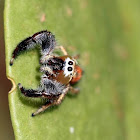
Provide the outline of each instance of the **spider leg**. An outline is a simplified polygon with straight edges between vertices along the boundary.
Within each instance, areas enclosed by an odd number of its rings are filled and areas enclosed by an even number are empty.
[[[68,54],[64,47],[62,46],[57,46],[56,49],[60,49],[63,53],[64,55],[68,55]]]
[[[41,65],[42,64],[46,64],[48,60],[55,57],[55,56],[50,54],[48,55],[43,55],[40,60]],[[62,46],[57,46],[56,49],[60,49],[63,53],[64,55],[68,55],[68,54],[64,47]]]
[[[49,101],[48,102],[47,101],[45,105],[44,105],[36,111],[37,112],[32,113],[32,117],[33,117],[40,113],[44,111],[48,108],[54,104]]]
[[[40,60],[41,65],[42,64],[46,64],[48,61],[50,59],[56,57],[53,55],[48,54],[50,55],[43,55]]]
[[[20,83],[18,85],[21,92],[24,96],[31,97],[40,97],[48,99],[55,99],[58,97],[56,95],[52,95],[48,94],[48,95],[44,92],[40,90],[29,89],[25,89]]]
[[[61,94],[57,100],[53,102],[49,101],[45,103],[47,104],[44,105],[36,111],[37,112],[32,113],[32,117],[35,116],[40,113],[44,111],[50,107],[51,106],[55,105],[59,105],[62,101],[65,95],[66,94]]]
[[[25,89],[19,82],[18,86],[22,94],[24,94],[24,96],[31,97],[42,97],[44,95],[40,92],[42,91],[30,89]]]
[[[50,32],[46,30],[44,31],[38,32],[36,33],[32,36],[27,38],[18,44],[14,51],[13,51],[11,60],[10,61],[10,65],[13,65],[13,62],[16,57],[21,53],[28,50],[35,48],[36,45],[40,45],[41,47],[41,51],[42,55],[47,55],[52,52],[55,47],[56,43],[55,40],[55,36]]]
[[[41,79],[40,83],[43,84],[44,84],[44,80],[45,82],[49,77],[49,79],[57,76],[56,75],[48,66],[43,65],[42,67],[41,65],[40,71],[46,73],[42,75],[41,78]]]
[[[62,94],[60,94],[58,99],[54,101],[54,103],[52,104],[57,105],[61,104],[62,101],[69,90],[70,86],[68,85],[66,89],[64,90]]]
[[[66,94],[61,94],[57,100],[53,102],[55,103],[52,104],[57,105],[61,104],[61,103],[64,98]]]
[[[51,75],[52,74],[54,74],[51,68],[46,65],[42,65],[40,68],[41,73],[42,72],[46,72]]]
[[[79,88],[75,88],[71,86],[70,85],[69,89],[72,94],[78,94],[80,90]]]
[[[35,116],[40,113],[44,111],[50,107],[50,106],[62,104],[61,103],[67,93],[69,89],[69,87],[67,87],[64,91],[63,93],[58,96],[56,96],[57,98],[56,99],[51,101],[47,101],[45,105],[44,105],[36,111],[37,112],[32,113],[32,117]],[[53,98],[52,97],[52,99],[53,99]]]

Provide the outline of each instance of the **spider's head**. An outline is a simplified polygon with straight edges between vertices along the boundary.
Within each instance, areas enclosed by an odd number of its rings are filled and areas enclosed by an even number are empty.
[[[63,67],[65,77],[69,77],[70,79],[69,80],[70,84],[74,84],[78,82],[81,78],[83,73],[83,71],[80,66],[77,65],[77,63],[76,59],[72,58],[73,57],[69,57],[65,59],[65,63],[63,64],[65,64],[64,69]]]
[[[68,55],[67,56],[63,56],[59,58],[62,60],[63,60],[63,67],[59,74],[58,75],[56,79],[57,79],[57,81],[61,82],[63,84],[68,84],[76,74],[76,70],[75,69],[77,62],[75,59]]]
[[[67,56],[64,62],[63,73],[65,77],[70,77],[71,80],[73,76],[74,76],[75,72],[75,70],[76,60],[72,59],[69,55],[68,58]]]
[[[55,79],[59,82],[65,85],[69,84],[67,83],[74,84],[76,83],[81,79],[82,75],[82,70],[77,64],[77,63],[76,59],[72,58],[71,56],[67,55],[68,56],[63,56],[58,59],[61,59],[63,62],[63,66],[62,70],[59,71],[59,73]]]

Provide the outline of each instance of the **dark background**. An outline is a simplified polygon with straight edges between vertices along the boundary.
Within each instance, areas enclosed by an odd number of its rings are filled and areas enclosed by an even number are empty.
[[[4,15],[3,16],[4,12],[4,0],[0,0],[0,140],[13,140],[14,138],[14,136],[11,122],[9,109],[8,102],[8,93],[12,86],[10,81],[8,80],[6,76],[5,61],[5,57],[4,40],[4,19],[3,21]]]

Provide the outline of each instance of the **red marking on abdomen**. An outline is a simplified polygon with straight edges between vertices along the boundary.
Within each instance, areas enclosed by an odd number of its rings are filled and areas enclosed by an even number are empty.
[[[82,70],[79,66],[75,66],[76,71],[76,75],[74,76],[70,82],[70,84],[75,84],[76,83],[81,79],[83,71]]]

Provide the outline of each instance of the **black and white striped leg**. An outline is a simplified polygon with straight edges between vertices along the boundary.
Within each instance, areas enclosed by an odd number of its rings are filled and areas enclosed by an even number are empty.
[[[51,53],[55,47],[56,44],[55,37],[52,33],[46,30],[44,31],[38,32],[36,33],[32,36],[27,38],[18,44],[14,51],[13,50],[11,61],[10,59],[10,64],[12,67],[15,58],[21,53],[28,50],[35,48],[36,45],[40,45],[41,49],[42,56],[43,55],[47,55]]]
[[[40,91],[32,89],[25,89],[19,82],[18,86],[22,94],[24,94],[24,96],[31,97],[41,97],[45,95]]]

